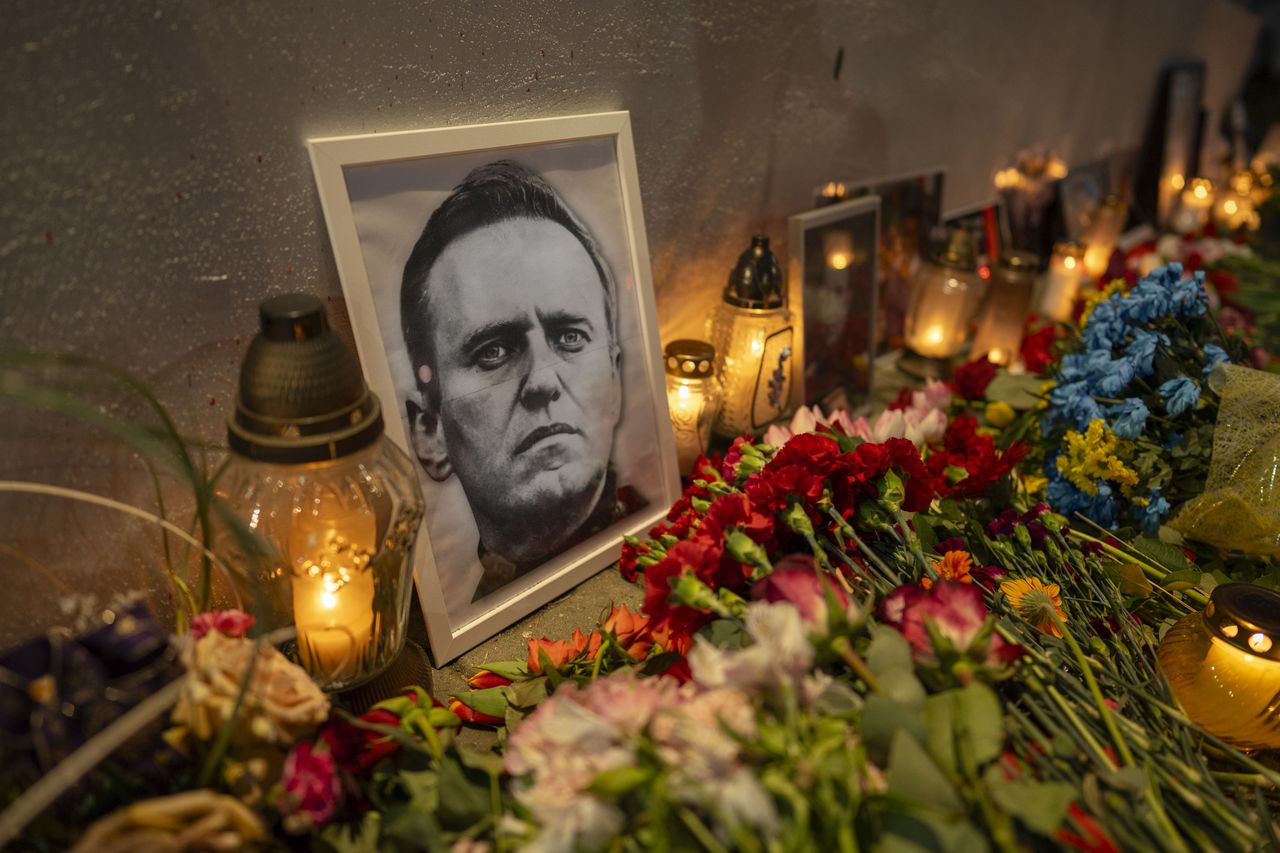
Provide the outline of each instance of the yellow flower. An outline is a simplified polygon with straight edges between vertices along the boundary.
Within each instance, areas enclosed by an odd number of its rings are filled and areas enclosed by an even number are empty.
[[[973,583],[970,573],[972,566],[971,556],[968,551],[959,550],[946,552],[942,559],[934,562],[933,567],[938,574],[940,580],[961,583]],[[930,578],[926,577],[921,579],[921,585],[926,589],[931,589],[934,581]]]
[[[1084,328],[1094,308],[1099,304],[1117,293],[1123,293],[1126,288],[1126,282],[1122,279],[1115,279],[1099,291],[1093,291],[1086,294],[1084,298],[1084,307],[1082,312],[1080,324]]]
[[[1003,401],[995,401],[986,405],[984,412],[984,417],[991,426],[1002,429],[1010,425],[1017,415],[1011,405]]]
[[[1061,603],[1060,588],[1057,584],[1044,584],[1039,578],[1030,577],[1003,581],[999,588],[1019,616],[1038,629],[1060,639],[1064,636],[1061,624],[1068,620]]]
[[[1098,494],[1097,481],[1104,480],[1118,484],[1126,496],[1130,488],[1138,483],[1138,474],[1125,464],[1132,447],[1130,443],[1117,438],[1102,419],[1094,419],[1083,435],[1077,431],[1070,431],[1064,436],[1065,450],[1056,460],[1057,469],[1079,490],[1090,495]]]
[[[1048,478],[1034,474],[1021,474],[1021,480],[1024,488],[1029,496],[1034,496],[1045,490],[1048,484]]]

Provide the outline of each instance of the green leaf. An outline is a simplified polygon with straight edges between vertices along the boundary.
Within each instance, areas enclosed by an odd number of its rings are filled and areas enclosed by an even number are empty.
[[[838,680],[833,680],[825,686],[814,701],[814,708],[822,714],[830,716],[845,716],[853,714],[863,707],[864,699],[846,683]]]
[[[396,780],[404,790],[411,808],[427,812],[434,812],[439,805],[439,780],[435,770],[402,770],[396,776]]]
[[[501,718],[505,715],[508,702],[506,692],[507,686],[478,690],[462,691],[452,695],[460,702],[478,712]]]
[[[1149,597],[1155,587],[1146,576],[1141,567],[1133,563],[1121,564],[1108,561],[1104,565],[1104,570],[1116,583],[1122,595],[1144,598]]]
[[[358,824],[331,824],[320,831],[318,838],[313,836],[310,842],[311,849],[323,853],[378,853],[379,847],[378,842],[382,818],[378,811],[370,811],[365,813]]]
[[[514,681],[527,678],[529,674],[526,660],[501,661],[490,662],[476,668],[487,671]]]
[[[1174,572],[1186,569],[1189,565],[1187,558],[1177,546],[1155,539],[1140,537],[1133,540],[1131,544],[1137,551],[1151,560],[1160,567],[1168,571]]]
[[[957,772],[956,742],[963,737],[970,759],[977,765],[984,764],[1000,755],[1005,739],[1003,711],[995,694],[984,684],[976,682],[961,688],[949,690],[929,697],[925,704],[925,715],[928,731],[928,742],[932,756],[945,768],[953,772]]]
[[[899,730],[893,735],[886,775],[888,791],[924,807],[938,809],[953,815],[961,813],[964,808],[963,803],[947,778],[916,740],[904,730]]]
[[[717,648],[728,649],[741,649],[750,644],[750,638],[741,623],[732,619],[719,619],[712,622],[698,633]]]
[[[1029,829],[1043,836],[1050,836],[1062,823],[1068,807],[1078,794],[1075,785],[1064,782],[1040,782],[1024,779],[1008,780],[998,765],[992,765],[985,773],[983,779],[996,804],[1002,809],[1023,822]]]
[[[867,663],[888,699],[908,705],[920,706],[924,702],[925,690],[915,676],[910,647],[900,633],[888,626],[877,626],[873,630],[871,643],[867,651]]]
[[[931,554],[938,540],[938,536],[932,524],[924,513],[918,513],[913,519],[916,532],[922,551],[926,554]]]
[[[508,703],[520,708],[531,708],[536,706],[546,699],[548,694],[548,679],[544,677],[514,681],[511,685],[500,688],[493,688],[502,691]]]
[[[438,772],[439,799],[438,814],[441,825],[453,829],[466,829],[490,814],[489,787],[490,779],[486,773],[465,767],[458,761],[446,759],[440,762]]]
[[[623,766],[601,772],[593,779],[588,789],[591,793],[608,801],[615,802],[653,778],[654,773],[651,769],[634,766]]]
[[[901,730],[907,732],[912,738],[924,742],[927,735],[923,704],[907,704],[896,702],[879,695],[871,695],[865,702],[860,719],[860,732],[864,742],[881,764],[889,752],[894,736]]]

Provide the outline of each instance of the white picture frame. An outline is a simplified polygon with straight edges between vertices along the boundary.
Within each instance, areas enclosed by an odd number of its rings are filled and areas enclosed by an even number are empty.
[[[617,560],[624,535],[642,533],[662,519],[681,491],[668,412],[658,323],[628,112],[618,112],[308,140],[308,149],[359,355],[371,388],[382,401],[388,436],[413,459],[428,502],[414,556],[414,573],[434,661],[440,667]],[[618,485],[611,507],[606,485],[588,520],[612,519],[606,528],[549,556],[491,593],[462,605],[479,564],[478,590],[484,590],[502,542],[489,549],[463,485],[459,467],[440,483],[426,475],[429,463],[415,450],[424,430],[421,419],[411,423],[414,392],[426,402],[433,369],[415,366],[400,325],[399,294],[404,263],[423,237],[425,220],[476,166],[492,167],[511,161],[544,180],[589,234],[574,252],[586,245],[604,288],[604,313],[609,314],[610,270],[616,290],[609,337],[619,354],[608,361],[615,369],[616,416],[605,484]],[[451,333],[455,314],[421,323],[434,344]],[[526,283],[531,269],[516,265],[519,290],[493,291],[504,295],[541,292]],[[582,428],[587,435],[608,424],[607,405],[591,409],[602,420]],[[439,397],[438,409],[459,408],[472,396]],[[519,384],[503,379],[480,393],[505,393]],[[514,244],[504,230],[490,245],[495,252]],[[474,525],[476,547],[467,552],[466,518]],[[439,295],[445,278],[437,278],[432,303],[449,300]],[[490,287],[493,280],[483,276],[474,287]],[[554,341],[577,342],[572,331]],[[528,337],[531,353],[542,337]],[[514,413],[500,427],[511,431]],[[556,364],[569,365],[574,357],[564,356]],[[426,275],[420,304],[426,306]],[[551,453],[570,453],[558,445]]]

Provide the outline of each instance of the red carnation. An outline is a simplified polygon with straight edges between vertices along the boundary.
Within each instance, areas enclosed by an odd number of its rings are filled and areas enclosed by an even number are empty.
[[[950,388],[963,399],[968,400],[984,399],[987,387],[996,374],[998,368],[995,364],[984,359],[979,359],[961,366],[956,369],[953,379],[948,383]]]
[[[1038,331],[1024,337],[1020,352],[1021,358],[1027,370],[1037,374],[1042,374],[1053,362],[1051,349],[1056,337],[1056,329],[1052,326],[1046,326]]]

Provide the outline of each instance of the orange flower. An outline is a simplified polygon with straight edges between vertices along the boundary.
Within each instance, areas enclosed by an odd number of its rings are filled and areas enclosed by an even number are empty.
[[[934,562],[933,567],[941,580],[962,583],[972,583],[973,579],[970,574],[972,567],[971,555],[967,551],[959,550],[957,551],[947,551],[941,560]],[[933,579],[926,577],[921,579],[921,584],[926,590],[931,588],[933,584]]]
[[[527,666],[531,675],[543,672],[540,652],[544,652],[551,662],[557,668],[585,653],[585,660],[592,660],[598,651],[603,638],[599,631],[594,631],[589,635],[583,635],[580,629],[576,629],[570,640],[552,641],[545,637],[538,639],[530,639]]]
[[[633,659],[640,660],[647,656],[653,643],[648,617],[632,612],[625,606],[614,605],[601,625],[602,629],[613,634],[620,647]]]
[[[1059,584],[1044,584],[1040,579],[1033,577],[1005,580],[1000,586],[1001,591],[1015,611],[1026,621],[1042,631],[1058,638],[1063,638],[1064,634],[1061,624],[1068,620],[1062,606]]]

